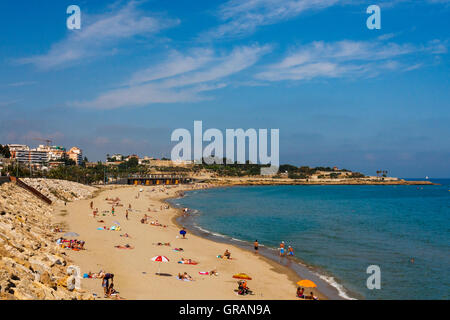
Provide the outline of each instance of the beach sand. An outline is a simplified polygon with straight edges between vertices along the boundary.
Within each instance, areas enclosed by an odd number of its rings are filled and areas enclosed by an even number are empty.
[[[80,267],[82,273],[103,271],[115,274],[114,285],[120,296],[126,299],[162,299],[166,300],[191,299],[215,300],[236,299],[240,300],[259,299],[281,299],[286,300],[295,299],[296,287],[295,282],[299,280],[295,272],[268,259],[229,244],[218,243],[187,233],[185,240],[179,234],[180,227],[176,225],[175,218],[180,210],[173,208],[166,209],[163,200],[177,196],[177,191],[192,190],[192,186],[180,185],[178,186],[136,186],[106,187],[92,199],[75,201],[55,208],[56,213],[63,212],[55,218],[55,222],[65,224],[65,230],[79,233],[79,239],[86,241],[85,251],[66,251],[74,264]],[[254,295],[239,296],[235,291],[237,287],[237,280],[232,278],[233,273],[248,273],[253,279],[247,283]],[[97,294],[98,299],[103,299],[103,292],[100,279],[81,279],[82,289]],[[104,198],[120,198],[122,206],[115,207],[115,216],[110,215],[112,206]],[[140,223],[144,214],[150,215],[150,221],[157,220],[167,228]],[[191,282],[177,280],[176,275],[186,272],[196,280]],[[113,231],[97,230],[98,227],[112,227],[115,221],[120,223],[121,231]],[[169,258],[169,263],[152,262],[150,258],[161,254]],[[199,262],[198,265],[177,264],[181,257]],[[220,259],[216,255],[222,255],[227,248],[231,252],[232,260]],[[217,269],[219,276],[199,275],[199,271],[209,271]],[[99,208],[99,216],[93,218],[90,201],[94,201],[94,208]],[[129,244],[135,249],[118,249],[113,246]],[[129,213],[129,221],[125,217],[125,211],[130,203],[133,209]],[[152,245],[158,242],[170,242],[171,247]],[[172,249],[181,247],[185,252],[176,252]],[[127,232],[132,238],[120,237]],[[166,275],[156,275],[160,266],[161,273]],[[314,291],[320,298],[324,298],[319,292]],[[101,215],[103,211],[108,211],[105,216]],[[103,219],[104,223],[96,222]],[[305,294],[312,290],[306,289]],[[149,207],[153,212],[148,212]]]

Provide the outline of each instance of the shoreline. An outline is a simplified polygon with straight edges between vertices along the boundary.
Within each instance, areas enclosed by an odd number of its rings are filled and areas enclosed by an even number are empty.
[[[287,179],[261,178],[252,178],[247,177],[243,178],[211,178],[207,180],[205,178],[205,182],[221,187],[234,186],[280,186],[285,185],[322,186],[391,186],[395,185],[404,186],[441,185],[430,181],[408,180],[402,180],[404,179],[386,181],[364,180],[359,181],[354,179],[345,181],[342,180],[338,181],[328,180],[322,181],[318,180],[314,181],[310,181]]]
[[[174,238],[180,228],[176,220],[181,210],[169,204],[169,209],[149,213],[144,207],[166,206],[169,199],[179,198],[179,192],[194,190],[193,186],[182,185],[180,186],[138,186],[108,187],[100,189],[93,199],[75,201],[62,208],[68,210],[68,215],[63,218],[70,231],[80,233],[80,239],[86,240],[86,251],[68,253],[73,262],[82,268],[82,274],[89,271],[96,272],[100,269],[113,273],[117,276],[116,286],[122,296],[128,299],[166,299],[171,300],[186,299],[201,300],[260,299],[301,300],[295,297],[296,282],[300,279],[294,270],[248,251],[234,244],[224,244],[199,236],[193,232],[188,234],[187,240]],[[120,233],[126,232],[134,237],[129,239],[118,238],[117,232],[97,231],[98,223],[86,214],[89,202],[94,201],[94,208],[99,207],[100,212],[109,206],[102,203],[106,197],[118,195],[124,205],[141,190],[145,190],[141,194],[140,200],[132,200],[133,206],[132,221],[122,219],[124,208],[117,210],[115,217],[107,216],[101,218],[105,220],[119,220],[123,229]],[[196,281],[189,283],[178,281],[173,277],[159,277],[151,274],[159,267],[148,259],[157,253],[169,256],[170,262],[160,266],[162,271],[175,275],[180,271],[188,271]],[[248,284],[255,291],[255,295],[239,296],[234,292],[237,280],[230,276],[237,272],[247,272],[255,279]],[[173,253],[171,248],[163,247],[154,247],[150,243],[155,241],[170,242],[174,248],[182,243],[184,250],[181,256],[198,260],[200,269],[173,262],[180,254]],[[82,279],[82,288],[96,294],[98,298],[103,299],[100,280],[92,279]],[[156,217],[162,223],[168,225],[167,229],[138,223],[144,212]],[[199,276],[196,271],[208,271],[216,268],[219,272],[219,277]],[[113,248],[113,244],[129,242],[136,250],[122,250]],[[232,252],[233,260],[217,259],[215,255],[222,254],[226,247]],[[317,287],[314,292],[321,299],[328,299]],[[134,209],[139,207],[141,213],[135,216]],[[211,288],[214,288],[215,294],[211,293]],[[188,292],[185,287],[192,287]],[[140,244],[148,244],[142,248]],[[198,186],[194,189],[204,189]],[[146,205],[142,205],[145,199]]]
[[[271,264],[276,268],[282,267],[288,269],[287,274],[291,281],[295,284],[300,279],[310,279],[318,285],[317,289],[323,296],[326,300],[352,300],[357,299],[352,297],[348,290],[336,281],[334,276],[324,274],[316,270],[306,262],[295,256],[293,258],[287,257],[280,258],[275,248],[260,245],[258,257],[263,260]],[[189,232],[193,233],[202,238],[219,243],[223,243],[238,247],[246,251],[250,254],[255,254],[251,243],[247,241],[239,239],[235,239],[229,236],[223,235],[218,235],[211,231],[204,229],[192,222],[193,218],[189,215],[183,218],[182,209],[172,202],[185,196],[186,195],[168,198],[163,201],[177,208],[178,214],[172,218],[173,222],[180,227],[185,227]],[[233,186],[222,186],[214,185],[206,189],[217,188],[227,188]],[[323,279],[324,277],[333,279],[332,281]],[[189,192],[200,190],[190,190]]]

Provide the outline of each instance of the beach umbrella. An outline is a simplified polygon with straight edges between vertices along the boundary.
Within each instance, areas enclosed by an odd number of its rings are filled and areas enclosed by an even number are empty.
[[[240,279],[248,280],[252,280],[252,278],[248,275],[244,273],[239,273],[234,275],[233,274],[233,278]]]
[[[305,279],[306,280],[301,280],[297,282],[297,285],[301,287],[312,288],[318,287],[317,286],[313,281]]]
[[[67,237],[77,237],[80,235],[74,232],[68,232],[66,233],[62,236]]]
[[[167,257],[163,256],[156,256],[151,259],[151,260],[155,262],[161,262],[159,263],[165,262],[163,263],[169,262],[169,259]],[[159,266],[157,275],[158,274],[160,274],[160,263]]]

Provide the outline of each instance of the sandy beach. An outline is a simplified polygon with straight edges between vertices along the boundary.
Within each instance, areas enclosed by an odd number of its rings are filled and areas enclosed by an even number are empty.
[[[170,208],[163,200],[177,196],[177,191],[192,190],[193,186],[180,185],[178,186],[140,186],[106,187],[92,199],[75,201],[55,208],[55,222],[64,224],[66,230],[78,233],[86,243],[84,251],[68,251],[68,255],[83,273],[103,271],[113,273],[115,286],[121,298],[130,299],[204,299],[208,300],[215,299],[281,299],[286,300],[295,299],[296,283],[300,279],[292,270],[251,252],[228,244],[218,243],[188,233],[185,240],[179,234],[180,227],[176,225],[175,218],[179,213],[179,209]],[[248,284],[254,295],[241,296],[236,294],[237,282],[231,275],[242,272],[246,273],[253,278]],[[82,289],[96,294],[98,299],[103,299],[103,292],[100,279],[81,279]],[[115,207],[115,217],[111,213],[112,205],[104,199],[120,198],[121,206]],[[141,220],[145,214],[151,217],[148,221],[157,221],[165,227],[142,224]],[[175,276],[186,271],[195,280],[190,282],[178,280]],[[120,223],[121,231],[97,230],[98,227],[112,227],[115,221]],[[151,258],[158,255],[163,255],[171,260],[167,263],[152,262]],[[197,261],[197,265],[178,264],[181,257]],[[231,253],[231,260],[217,258],[217,255],[222,255],[227,248]],[[99,215],[94,219],[90,205],[91,200],[99,211]],[[209,271],[217,269],[218,276],[200,275],[199,272]],[[130,244],[135,249],[118,249],[113,246]],[[128,221],[125,216],[125,211],[131,203]],[[156,246],[157,242],[168,243],[172,246]],[[173,248],[183,248],[184,252],[176,252]],[[127,232],[130,238],[120,237]],[[163,275],[157,275],[159,266]],[[319,298],[324,298],[319,292],[315,291]]]

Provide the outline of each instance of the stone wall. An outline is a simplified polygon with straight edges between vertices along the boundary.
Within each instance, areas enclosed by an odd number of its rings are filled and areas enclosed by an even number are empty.
[[[0,186],[0,299],[93,299],[90,294],[67,289],[67,279],[72,282],[74,277],[67,273],[67,267],[71,264],[63,249],[57,246],[55,241],[60,235],[52,231],[51,219],[54,209],[27,191],[17,186],[13,183],[7,183]],[[78,190],[80,196],[89,196],[88,189],[81,185],[59,183],[54,184],[46,180],[45,187],[51,187],[65,194],[69,190],[76,192]],[[70,185],[71,189],[67,189]]]
[[[69,201],[73,201],[79,199],[84,199],[90,196],[97,188],[65,180],[32,178],[23,178],[21,180],[32,187],[36,189],[46,196],[55,203],[60,204]]]

